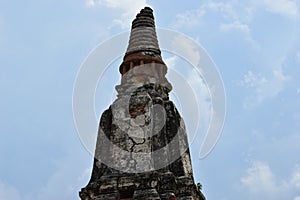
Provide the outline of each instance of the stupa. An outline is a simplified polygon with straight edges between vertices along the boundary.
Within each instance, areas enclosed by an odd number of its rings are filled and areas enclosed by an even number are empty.
[[[120,85],[116,85],[117,98],[102,115],[100,121],[92,174],[88,185],[80,191],[80,199],[86,200],[205,200],[204,196],[196,186],[194,181],[186,131],[183,120],[177,110],[175,104],[168,98],[172,87],[165,76],[167,72],[167,67],[162,58],[157,38],[152,8],[144,7],[133,21],[127,50],[119,69],[122,77]]]

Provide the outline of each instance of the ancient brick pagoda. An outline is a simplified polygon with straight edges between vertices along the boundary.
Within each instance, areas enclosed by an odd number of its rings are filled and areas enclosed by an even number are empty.
[[[169,93],[173,88],[166,78],[167,68],[161,57],[161,53],[157,39],[152,8],[144,7],[132,22],[132,28],[128,47],[122,63],[119,70],[122,75],[121,84],[115,87],[119,96],[106,111],[102,114],[99,127],[92,176],[87,186],[80,191],[81,200],[181,200],[204,200],[205,198],[196,186],[194,182],[187,137],[183,121],[174,104],[169,98]]]

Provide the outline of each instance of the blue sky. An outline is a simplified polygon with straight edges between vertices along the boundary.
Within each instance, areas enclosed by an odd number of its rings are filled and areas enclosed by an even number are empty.
[[[203,193],[210,200],[268,199],[272,200],[283,199],[300,200],[300,79],[300,0],[206,1],[191,0],[187,2],[176,1],[140,0],[85,0],[77,1],[63,0],[58,2],[43,0],[41,1],[0,1],[0,90],[1,94],[0,103],[0,199],[21,200],[29,200],[78,199],[78,192],[89,180],[92,158],[80,141],[73,122],[72,103],[73,84],[81,64],[95,46],[116,34],[129,30],[131,22],[138,11],[146,5],[150,5],[154,10],[157,27],[172,29],[188,35],[203,46],[217,66],[222,77],[226,91],[227,103],[226,120],[221,138],[211,153],[202,160],[193,155],[193,162],[195,179],[203,184]],[[99,106],[98,114],[111,103],[109,99]],[[176,59],[169,55],[165,54],[167,60],[176,64]],[[192,151],[196,156],[199,149],[192,144]],[[120,75],[115,72],[114,77]]]

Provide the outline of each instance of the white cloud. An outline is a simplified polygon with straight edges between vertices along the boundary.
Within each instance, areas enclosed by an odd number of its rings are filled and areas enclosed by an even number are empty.
[[[300,62],[300,52],[299,50],[296,54],[296,60],[299,64]]]
[[[174,38],[173,38],[171,46],[171,51],[179,52],[182,57],[189,61],[191,65],[196,66],[198,66],[200,62],[201,57],[201,53],[198,49],[198,46],[192,41],[186,37],[181,35],[179,35]]]
[[[244,80],[243,78],[242,84],[248,87],[254,87],[262,85],[266,83],[267,82],[266,78],[263,77],[259,74],[254,74],[250,69],[247,73],[247,74],[244,75]]]
[[[183,13],[179,14],[176,16],[176,20],[173,25],[174,28],[188,27],[192,27],[198,24],[199,22],[199,18],[203,16],[206,12],[204,9],[201,8],[197,10],[193,10],[187,11]]]
[[[252,167],[251,167],[246,170],[247,176],[241,178],[241,182],[246,186],[253,192],[266,191],[271,192],[276,186],[274,178],[272,173],[269,167],[266,163],[260,162],[254,162]]]
[[[203,4],[197,9],[187,11],[176,16],[176,21],[173,25],[174,28],[187,27],[192,27],[198,24],[203,16],[212,12],[219,14],[222,19],[236,20],[239,18],[238,17],[230,3],[225,3],[219,2],[221,3],[212,2],[208,2],[210,3]]]
[[[293,200],[300,200],[300,196],[296,196]]]
[[[0,180],[0,199],[3,200],[1,199],[6,200],[4,199],[11,200],[21,200],[21,198],[19,192],[13,187],[4,183]]]
[[[299,185],[300,177],[300,171],[298,167],[290,178],[286,180],[278,180],[278,179],[271,170],[269,165],[265,162],[255,161],[252,166],[246,169],[246,175],[240,179],[243,187],[246,188],[247,192],[250,193],[252,198],[259,199],[270,199],[274,200],[285,199],[299,199],[299,197],[295,197],[293,198],[293,194],[300,191]]]
[[[88,7],[92,7],[95,6],[96,2],[95,4],[95,0],[86,0],[86,4]]]
[[[292,177],[290,181],[290,184],[294,186],[296,189],[300,190],[300,167],[297,167],[294,171],[292,175]]]
[[[211,95],[207,85],[206,84],[203,78],[196,69],[191,69],[193,70],[190,70],[188,75],[187,80],[188,83],[194,91],[195,97],[196,97],[198,101],[197,101],[199,109],[199,113],[201,113],[199,116],[200,125],[206,132],[207,130],[212,116],[212,112]]]
[[[58,162],[56,171],[52,174],[47,172],[49,175],[48,180],[44,182],[37,188],[30,190],[29,186],[24,185],[23,191],[11,184],[9,184],[0,179],[0,200],[55,200],[57,199],[62,200],[79,199],[79,192],[81,188],[85,186],[90,178],[92,169],[89,167],[83,168],[78,166],[78,154],[71,155],[72,156]],[[35,173],[32,171],[33,178],[37,178]],[[24,190],[25,187],[28,190]]]
[[[174,68],[178,59],[178,57],[176,56],[172,56],[170,57],[169,57],[165,59],[164,60],[168,68]]]
[[[233,30],[238,30],[243,32],[247,34],[250,34],[250,29],[248,25],[246,24],[244,24],[239,21],[235,21],[232,23],[224,23],[220,25],[220,30],[224,32],[227,32]]]
[[[90,177],[91,173],[91,168],[88,166],[83,166],[80,164],[78,164],[78,155],[75,153],[67,156],[59,160],[54,161],[57,167],[55,171],[51,175],[50,173],[44,184],[35,191],[30,191],[31,193],[25,195],[31,200],[50,200],[57,199],[64,200],[75,199],[79,199],[79,193],[80,189],[86,185]],[[77,166],[72,166],[72,164],[75,165]]]
[[[83,173],[81,174],[83,175],[81,175],[76,179],[80,182],[85,181],[89,179],[92,173],[92,168],[89,168],[85,169]]]
[[[253,38],[251,34],[251,28],[249,24],[253,10],[253,8],[245,7],[240,8],[238,4],[233,2],[229,2],[225,3],[221,2],[208,2],[210,3],[203,4],[197,9],[187,11],[176,16],[176,20],[173,24],[173,28],[180,30],[185,29],[193,29],[196,27],[205,30],[213,31],[215,35],[220,31],[219,35],[225,32],[236,31],[243,33],[242,37],[254,47],[257,48],[258,46],[257,42]],[[227,36],[232,37],[231,34]],[[219,30],[215,29],[218,28]]]
[[[268,78],[264,77],[260,74],[257,74],[253,73],[250,69],[244,76],[244,78],[241,83],[242,85],[253,89],[253,94],[247,96],[243,106],[246,108],[251,108],[260,104],[267,99],[276,97],[284,88],[285,84],[290,78],[289,76],[283,74],[282,70],[280,69],[276,69],[272,71],[272,76]]]
[[[207,130],[209,128],[210,122],[212,116],[212,112],[211,97],[207,86],[202,76],[201,72],[197,70],[189,64],[183,59],[176,56],[172,56],[165,59],[167,65],[169,69],[167,75],[168,79],[173,86],[172,94],[171,98],[177,97],[175,102],[182,116],[185,121],[186,126],[190,145],[195,145],[196,150],[200,150],[199,148]],[[197,59],[191,62],[199,62],[199,60]],[[192,55],[195,53],[188,52]]]
[[[292,18],[299,18],[298,6],[296,2],[291,0],[264,0],[260,2],[265,6],[265,7],[267,11],[285,16]]]
[[[89,7],[93,7],[97,5],[99,5],[104,6],[111,9],[115,9],[120,11],[120,16],[116,19],[112,20],[114,24],[119,25],[123,28],[125,28],[129,26],[130,25],[130,21],[133,20],[134,17],[143,7],[148,5],[145,0],[141,0],[137,1],[133,0],[86,0],[86,5]]]
[[[232,18],[234,19],[238,17],[236,13],[233,8],[232,4],[231,3],[215,2],[209,2],[209,3],[204,5],[203,8],[211,9],[212,10],[218,12],[220,12],[224,18]]]
[[[246,176],[241,178],[241,181],[243,185],[247,187],[247,188],[251,193],[258,194],[271,194],[276,191],[277,186],[276,185],[274,177],[269,167],[266,163],[260,162],[254,162],[252,166],[246,170]]]
[[[54,199],[70,199],[74,197],[74,194],[78,192],[79,191],[75,191],[75,187],[73,187],[78,185],[78,182],[70,182],[71,178],[70,177],[72,173],[68,166],[61,166],[55,173],[50,176],[46,184],[41,189],[38,193],[34,194],[35,198],[32,199],[43,199],[47,200]],[[76,180],[75,176],[72,180]]]
[[[4,20],[0,15],[0,32],[2,32],[4,24]]]
[[[143,6],[141,5],[146,5],[146,1],[144,0],[137,1],[131,0],[93,0],[99,3],[108,7],[115,8],[120,8],[126,10],[134,10],[138,7]]]

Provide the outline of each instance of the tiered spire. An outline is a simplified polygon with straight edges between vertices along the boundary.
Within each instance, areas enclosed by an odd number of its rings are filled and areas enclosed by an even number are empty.
[[[131,32],[127,49],[121,65],[119,71],[123,75],[135,66],[143,64],[152,63],[156,63],[160,64],[165,65],[163,61],[161,57],[161,50],[160,50],[156,33],[154,18],[152,8],[146,7],[137,14],[135,19],[133,20],[132,25]],[[166,72],[167,69],[166,66],[162,70]]]
[[[160,51],[156,34],[154,18],[152,9],[148,7],[146,7],[139,12],[136,16],[132,23],[132,28],[128,47],[126,53],[126,55],[133,53],[140,52],[146,52],[160,55],[162,51]]]

